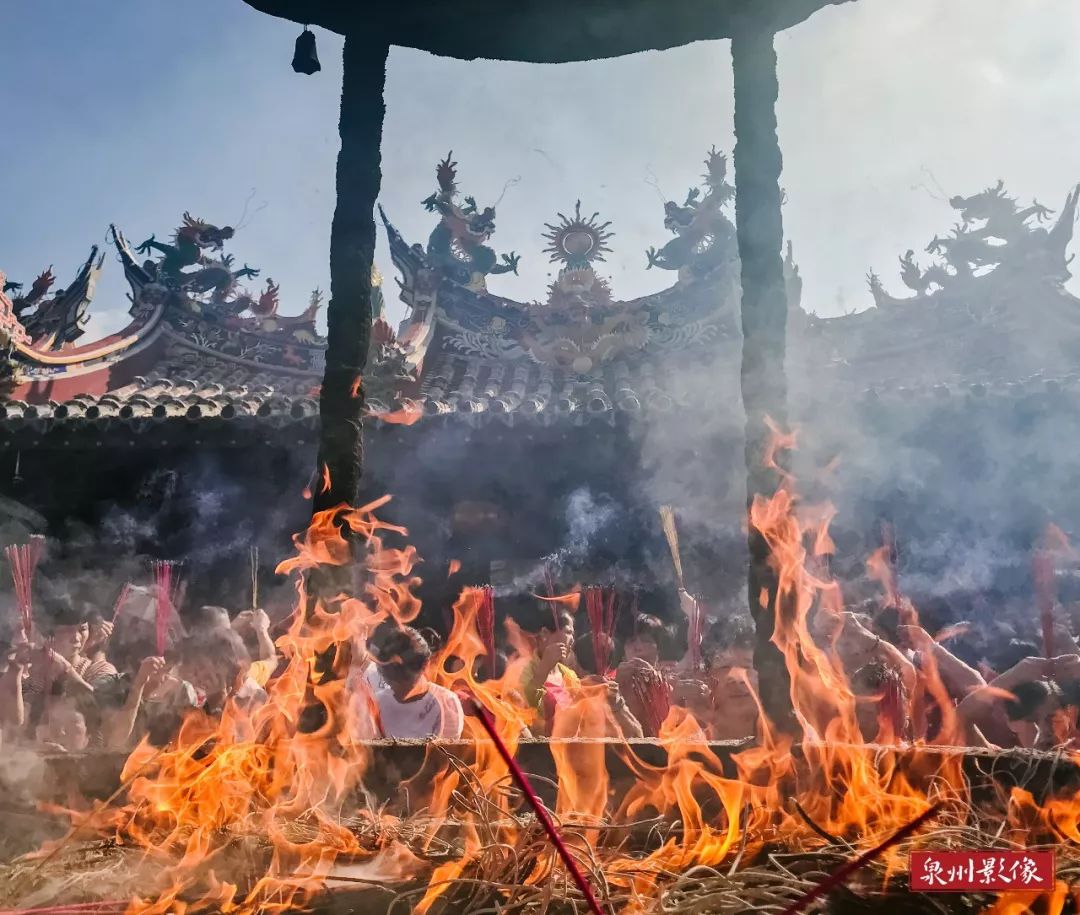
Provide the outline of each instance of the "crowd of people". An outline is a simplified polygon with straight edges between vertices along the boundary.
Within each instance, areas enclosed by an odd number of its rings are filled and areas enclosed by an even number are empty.
[[[710,612],[681,590],[682,615],[674,623],[647,612],[624,613],[612,631],[592,631],[583,601],[542,605],[545,622],[531,631],[507,619],[500,620],[494,655],[475,658],[470,677],[459,676],[466,662],[448,653],[446,635],[387,619],[339,652],[330,675],[343,679],[350,735],[356,740],[462,738],[471,703],[462,701],[460,686],[496,682],[500,698],[521,710],[523,736],[558,736],[559,712],[587,693],[606,708],[605,736],[660,737],[672,708],[685,710],[700,738],[718,741],[752,738],[760,727],[752,621],[743,612]],[[286,668],[267,612],[206,606],[188,614],[171,633],[164,654],[155,652],[152,613],[132,611],[112,620],[61,595],[40,609],[40,630],[29,639],[14,636],[0,651],[0,737],[55,753],[131,749],[141,740],[166,745],[192,710],[219,716],[228,702],[254,708],[267,700],[267,687]],[[1065,607],[1059,609],[1053,635],[1054,658],[1039,644],[1035,614],[1021,605],[985,626],[953,625],[931,634],[908,611],[879,600],[864,602],[845,614],[816,610],[809,629],[820,650],[846,673],[863,740],[950,742],[972,746],[1050,748],[1076,743],[1076,711],[1080,703],[1080,646]],[[697,615],[706,621],[698,645],[690,645],[687,621]],[[155,599],[150,589],[135,589],[130,601],[148,608]]]

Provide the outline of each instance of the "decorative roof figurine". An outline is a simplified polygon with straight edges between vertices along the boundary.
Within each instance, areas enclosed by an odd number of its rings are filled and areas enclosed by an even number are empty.
[[[946,237],[936,235],[926,247],[926,253],[939,256],[937,262],[923,269],[915,259],[914,251],[910,249],[899,259],[901,281],[915,294],[905,298],[894,297],[887,292],[876,273],[872,271],[866,277],[876,306],[886,308],[938,296],[969,295],[976,281],[987,279],[990,283],[977,283],[984,295],[989,287],[1021,281],[1031,287],[1048,285],[1061,288],[1071,275],[1066,250],[1072,238],[1080,187],[1068,195],[1060,217],[1050,230],[1042,226],[1054,212],[1035,201],[1027,208],[1019,208],[1016,199],[1005,193],[1003,180],[996,185],[970,197],[952,196],[949,205],[959,213],[960,220]]]
[[[104,255],[98,256],[98,247],[93,245],[90,255],[71,284],[49,296],[50,291],[56,279],[51,265],[36,278],[26,296],[19,295],[24,284],[7,281],[4,285],[4,291],[17,293],[11,301],[12,312],[21,324],[35,349],[40,352],[57,352],[69,347],[84,334],[84,328],[89,319],[88,310],[104,260]]]
[[[580,200],[575,203],[573,218],[558,212],[559,223],[544,225],[548,231],[543,235],[548,244],[545,250],[552,262],[562,264],[557,279],[549,287],[546,305],[532,308],[531,319],[523,334],[523,343],[530,356],[539,363],[550,364],[579,375],[587,375],[616,356],[645,345],[648,339],[647,316],[630,303],[614,303],[607,281],[595,273],[594,263],[603,262],[612,249],[606,244],[615,234],[609,230],[610,222],[597,223],[598,212],[583,218]]]
[[[735,235],[735,227],[723,210],[734,197],[734,187],[726,181],[727,167],[726,157],[713,147],[705,160],[706,172],[703,176],[705,193],[698,187],[690,188],[682,206],[670,200],[664,204],[665,214],[664,227],[677,236],[659,249],[650,246],[646,253],[649,267],[678,271],[680,280],[688,281],[708,273],[718,266],[735,264],[738,256]]]
[[[183,223],[174,233],[174,245],[159,243],[153,235],[137,247],[137,253],[144,254],[156,251],[162,254],[160,261],[144,261],[143,269],[151,279],[184,296],[192,307],[202,304],[223,307],[236,295],[238,279],[258,277],[260,271],[245,264],[240,270],[232,271],[233,257],[222,253],[218,258],[213,254],[223,252],[224,242],[234,237],[234,228],[227,226],[221,228],[194,218],[186,211],[183,216]]]
[[[520,258],[513,252],[501,256],[501,264],[494,250],[485,244],[495,232],[495,208],[490,206],[480,210],[474,197],[467,196],[458,204],[456,176],[457,163],[452,161],[452,151],[437,167],[438,190],[422,202],[426,209],[440,214],[441,220],[429,237],[427,255],[430,265],[444,270],[452,281],[474,291],[486,291],[486,276],[508,273],[516,274]]]
[[[559,271],[540,301],[517,301],[486,290],[487,274],[514,272],[516,253],[499,259],[486,243],[494,230],[494,210],[457,197],[456,166],[449,157],[439,164],[439,191],[424,203],[438,218],[428,246],[407,243],[383,215],[407,317],[398,329],[388,325],[380,279],[373,269],[373,324],[364,388],[369,408],[376,416],[466,416],[479,423],[494,415],[540,422],[610,420],[616,411],[667,410],[681,402],[669,380],[668,367],[704,357],[737,359],[739,261],[727,208],[732,196],[723,155],[712,149],[704,186],[665,206],[664,223],[676,238],[649,255],[652,265],[679,274],[667,289],[621,301],[596,269],[610,255],[613,231],[597,214],[583,215],[580,202],[543,227],[544,251]],[[112,237],[131,288],[131,322],[119,332],[85,345],[79,338],[102,260],[95,248],[67,288],[54,294],[53,270],[45,270],[29,288],[6,282],[0,298],[0,382],[10,394],[2,415],[43,417],[80,416],[240,415],[311,417],[326,345],[315,328],[323,294],[316,289],[300,315],[281,315],[281,288],[269,277],[250,290],[242,282],[259,271],[235,268],[225,249],[235,232],[185,215],[171,245],[149,238],[142,248],[159,256],[141,260],[116,228]],[[913,295],[893,299],[873,277],[877,308],[838,318],[818,318],[798,308],[801,283],[789,242],[784,266],[793,332],[787,358],[807,377],[821,378],[820,391],[888,386],[1019,379],[1036,372],[1065,374],[1075,362],[1075,300],[1063,286],[1070,271],[1068,253],[1080,189],[1070,194],[1056,223],[1042,205],[1020,208],[1000,184],[978,194],[949,201],[960,219],[950,236],[930,243],[939,260],[925,268],[910,251],[901,258],[901,277]],[[930,304],[912,322],[910,303]],[[1017,348],[1015,340],[1026,335],[1036,344]]]

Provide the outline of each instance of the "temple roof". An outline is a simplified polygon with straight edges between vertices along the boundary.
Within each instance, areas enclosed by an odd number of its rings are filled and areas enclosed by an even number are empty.
[[[343,3],[338,0],[244,0],[254,9],[304,25],[317,25],[342,34],[383,35],[390,44],[468,60],[480,58],[545,63],[583,61],[677,47],[698,41],[730,38],[742,27],[757,22],[777,32],[798,24],[820,9],[851,0],[672,0],[663,4],[652,0],[518,0],[510,5],[492,0],[456,0],[453,4],[434,0],[398,0],[394,2]]]
[[[669,286],[651,295],[622,300],[600,269],[618,247],[617,228],[578,201],[553,216],[537,234],[558,275],[540,297],[520,301],[489,292],[487,277],[517,273],[518,255],[496,253],[496,210],[458,193],[457,166],[449,157],[436,168],[436,190],[423,204],[434,215],[427,244],[407,241],[380,210],[407,315],[396,332],[384,319],[381,285],[375,286],[375,321],[364,383],[370,419],[377,424],[614,424],[621,418],[699,409],[705,400],[737,401],[740,348],[738,262],[725,157],[712,150],[700,186],[664,206],[661,220],[670,240],[644,253],[650,266],[672,276]],[[245,284],[260,274],[222,251],[234,233],[186,215],[170,244],[149,240],[134,250],[118,228],[111,237],[132,290],[128,327],[91,344],[78,339],[103,261],[95,248],[66,289],[50,295],[52,272],[43,273],[27,292],[9,283],[0,295],[0,382],[8,387],[0,424],[22,443],[64,442],[76,428],[83,437],[108,427],[118,437],[193,426],[230,441],[241,427],[305,436],[315,424],[326,343],[315,330],[319,290],[295,318],[279,314],[279,288],[268,278],[252,292]],[[999,186],[949,201],[960,221],[948,236],[933,238],[920,258],[909,250],[898,261],[906,298],[871,271],[866,311],[823,319],[800,308],[801,283],[791,244],[785,260],[790,301],[787,370],[794,403],[920,396],[1014,398],[1049,389],[1076,390],[1080,358],[1080,302],[1065,289],[1080,189],[1068,195],[1059,215],[1037,204],[1023,208]]]

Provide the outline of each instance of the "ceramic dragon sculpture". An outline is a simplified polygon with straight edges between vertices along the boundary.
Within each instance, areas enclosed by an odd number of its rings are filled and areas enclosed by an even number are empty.
[[[486,290],[486,276],[516,272],[521,258],[513,252],[499,256],[486,243],[495,233],[495,207],[479,208],[474,197],[466,196],[459,201],[456,179],[457,162],[452,161],[452,151],[437,167],[438,190],[422,202],[425,209],[440,214],[441,220],[429,237],[426,255],[431,266],[444,269],[452,280],[476,291]]]
[[[240,270],[233,270],[233,257],[223,253],[224,243],[234,236],[234,228],[227,226],[219,228],[185,212],[181,226],[176,230],[172,244],[160,243],[152,236],[137,247],[137,252],[145,254],[155,251],[162,255],[158,262],[147,261],[143,266],[158,282],[191,296],[209,293],[211,302],[226,302],[235,294],[239,278],[257,277],[260,271],[245,264]]]
[[[734,197],[734,188],[727,180],[727,159],[713,147],[705,160],[704,194],[700,187],[691,187],[682,206],[671,200],[665,203],[665,228],[677,236],[660,248],[651,247],[647,251],[648,267],[679,271],[681,279],[706,273],[732,255],[735,242],[735,228],[723,210]]]
[[[1056,223],[1048,229],[1044,225],[1054,212],[1036,201],[1024,208],[1005,192],[1003,180],[995,185],[971,196],[952,196],[948,204],[959,213],[960,220],[946,236],[935,235],[925,249],[926,253],[937,256],[938,261],[923,269],[916,260],[914,251],[909,248],[899,260],[901,281],[915,294],[906,298],[894,297],[887,292],[877,274],[871,271],[867,278],[876,305],[884,307],[933,295],[946,290],[963,287],[975,280],[992,274],[998,279],[1019,278],[1027,282],[1045,282],[1061,285],[1070,277],[1069,267],[1072,259],[1065,254],[1071,240],[1080,194],[1080,186],[1070,193]]]

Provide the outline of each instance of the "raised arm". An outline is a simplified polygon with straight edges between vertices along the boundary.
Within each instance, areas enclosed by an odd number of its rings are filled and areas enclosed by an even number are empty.
[[[126,749],[129,744],[141,706],[149,684],[161,676],[165,669],[165,660],[159,657],[149,657],[142,662],[123,706],[114,714],[105,716],[105,722],[103,726],[105,745],[113,749]]]
[[[9,661],[7,670],[0,677],[0,726],[16,729],[20,729],[24,726],[26,718],[22,685],[26,668],[26,659],[18,649]]]
[[[932,657],[943,683],[954,700],[959,701],[971,692],[986,685],[984,678],[975,670],[963,662],[930,636],[925,630],[918,626],[900,626],[900,631],[914,650]]]

